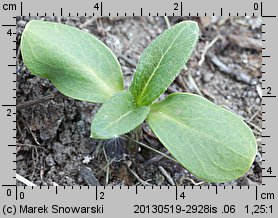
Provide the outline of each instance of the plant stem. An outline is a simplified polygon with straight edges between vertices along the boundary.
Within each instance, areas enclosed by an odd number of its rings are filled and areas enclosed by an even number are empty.
[[[159,151],[141,142],[139,142],[139,141],[132,138],[128,136],[125,136],[125,137],[134,142],[137,143],[142,146],[154,152],[159,154],[160,155],[164,156],[165,158],[169,158],[168,159],[173,161],[179,164],[180,164],[178,161]]]

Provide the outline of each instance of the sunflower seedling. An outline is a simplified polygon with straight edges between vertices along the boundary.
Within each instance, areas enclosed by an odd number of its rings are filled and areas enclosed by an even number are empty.
[[[161,142],[175,158],[182,165],[194,175],[208,182],[224,182],[236,179],[245,174],[251,166],[257,151],[256,140],[251,130],[238,116],[198,95],[187,93],[177,93],[171,94],[162,101],[153,103],[167,88],[174,80],[186,63],[195,47],[199,36],[199,29],[197,23],[192,21],[186,21],[178,23],[158,36],[143,52],[138,63],[131,86],[128,90],[124,90],[124,83],[121,68],[115,56],[108,47],[95,37],[76,28],[57,23],[33,20],[28,23],[23,33],[21,41],[21,50],[24,63],[33,74],[50,80],[61,93],[74,99],[103,104],[93,119],[91,126],[91,137],[97,139],[107,139],[119,136],[131,131],[146,120],[151,129]]]

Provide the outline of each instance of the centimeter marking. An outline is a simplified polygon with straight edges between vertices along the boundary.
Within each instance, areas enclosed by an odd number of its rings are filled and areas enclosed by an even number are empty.
[[[269,174],[271,174],[271,166],[265,167],[265,164],[263,164],[262,173],[265,175],[262,175],[262,181],[263,179],[262,186],[263,186],[267,185],[264,183],[265,179],[274,178],[275,180],[276,176],[272,175]],[[276,95],[272,95],[270,86],[264,87],[264,83],[266,82],[266,79],[262,79],[262,90],[267,90],[266,94],[262,95],[262,102],[267,98],[276,98]],[[272,57],[269,55],[264,54],[264,52],[266,49],[266,47],[264,45],[262,48],[262,64],[261,68],[265,67],[266,65],[267,64],[263,62],[265,61],[263,60],[268,59]],[[265,116],[266,111],[265,109],[266,103],[262,103],[262,126],[263,126],[263,124],[266,120],[264,114]],[[266,30],[265,32],[264,28],[266,25],[266,23],[263,23],[262,26],[262,41],[263,45],[266,41],[266,40],[264,36],[266,35]],[[272,137],[269,135],[264,135],[264,134],[261,136],[263,140],[262,144],[263,148],[266,144],[264,141],[264,139],[268,139]],[[261,14],[263,18],[276,18],[276,16],[264,16],[263,13],[263,6],[261,2]],[[263,150],[261,153],[262,157],[266,152],[264,148],[261,149]],[[263,70],[261,70],[262,76],[266,74],[267,73]],[[264,158],[263,157],[262,162],[265,163],[266,159]],[[267,129],[264,127],[262,127],[263,132],[264,131]],[[270,168],[270,171],[267,170],[269,170]]]
[[[183,2],[175,2],[173,6],[174,6],[173,10],[178,12],[170,13],[152,13],[148,12],[144,13],[142,6],[140,9],[140,14],[134,12],[129,14],[125,13],[123,14],[117,13],[113,14],[109,12],[105,16],[118,16],[122,15],[127,16],[183,16],[185,15],[183,9]],[[103,2],[99,2],[95,3],[94,8],[99,12],[98,14],[93,12],[91,14],[86,12],[83,14],[77,12],[77,13],[73,15],[73,13],[64,13],[64,9],[60,7],[60,13],[55,13],[55,12],[48,14],[46,12],[42,14],[37,13],[33,14],[32,15],[29,11],[27,16],[35,16],[33,15],[40,16],[100,16],[104,16],[103,10],[104,9]],[[254,3],[254,9],[255,11],[259,11],[261,17],[266,18],[274,18],[277,16],[275,15],[264,15],[263,12],[263,2],[259,2],[261,3]],[[258,16],[258,15],[254,13],[250,14],[246,13],[242,14],[237,13],[235,14],[228,13],[224,14],[222,6],[220,9],[220,16],[248,16],[246,15],[253,16]],[[211,13],[206,13],[202,14],[197,12],[196,14],[189,13],[186,15],[191,16],[207,16]],[[20,2],[20,16],[26,16],[26,15],[23,11],[23,2]],[[217,13],[214,12],[210,15],[214,16],[218,14],[219,14],[219,12]]]
[[[87,190],[95,192],[93,193],[86,193],[89,195],[95,194],[95,200],[97,201],[106,199],[106,192],[117,191],[123,190],[132,192],[131,194],[139,195],[141,192],[155,190],[167,190],[171,191],[169,198],[176,201],[183,199],[186,195],[190,196],[190,190],[199,190],[208,191],[215,195],[221,194],[226,191],[252,191],[252,195],[247,195],[250,196],[250,201],[255,200],[255,201],[268,200],[275,200],[275,192],[267,192],[258,189],[258,186],[224,186],[220,187],[216,186],[158,186],[111,186],[36,186],[38,187],[31,186],[25,187],[27,186],[7,185],[1,185],[6,188],[6,194],[8,197],[12,196],[11,187],[15,192],[14,197],[16,201],[19,200],[23,200],[27,197],[26,192],[30,194],[29,191],[38,191],[42,190],[47,191],[55,191],[50,193],[50,195],[54,194],[55,195],[63,194],[63,190]]]
[[[6,113],[7,118],[8,116],[12,117],[13,114],[14,116],[14,120],[13,118],[12,122],[15,126],[13,128],[12,126],[12,131],[16,133],[16,108],[16,104],[2,104],[2,107],[6,108],[7,114]],[[2,27],[7,28],[10,32],[9,36],[13,36],[15,37],[13,40],[12,38],[12,43],[14,43],[16,48],[16,25],[17,24],[2,24]],[[16,61],[17,53],[17,49],[12,47],[12,51],[16,53],[12,57],[15,62],[15,64],[9,64],[6,66],[14,68],[15,69],[13,73],[12,71],[13,76],[17,74],[17,66]],[[16,86],[15,88],[16,82],[16,77],[12,82],[14,85],[12,89],[13,92],[15,92],[15,94],[12,98],[12,99],[16,99]],[[12,177],[15,181],[16,179],[15,175],[16,171],[16,167],[17,166],[13,167],[12,172],[14,173]],[[15,157],[15,160],[11,161],[15,164],[16,164],[16,152],[12,151],[14,152],[12,153]],[[16,144],[15,142],[14,142],[15,144],[8,144],[8,147],[16,147]],[[16,140],[16,134],[12,137],[13,141],[17,141]],[[16,188],[16,201],[18,198],[18,191]],[[16,16],[13,16],[14,22],[16,23]],[[14,29],[14,32],[11,31]]]
[[[195,190],[193,189],[205,190],[203,189],[211,190],[215,195],[219,195],[219,190],[221,187],[221,191],[227,190],[239,190],[246,189],[251,191],[255,190],[255,196],[252,197],[254,197],[256,201],[261,198],[258,192],[258,186],[215,186],[179,186],[122,186],[86,186],[27,186],[7,185],[2,185],[2,187],[13,188],[15,189],[15,200],[23,199],[20,197],[20,193],[27,189],[28,190],[39,190],[43,189],[52,190],[54,189],[54,192],[57,196],[59,193],[58,189],[63,190],[83,189],[92,190],[92,188],[95,192],[95,199],[96,201],[102,199],[99,195],[100,191],[101,188],[103,193],[106,190],[110,191],[113,190],[119,190],[125,189],[133,191],[137,196],[141,191],[146,190],[160,189],[161,190],[166,189],[171,190],[169,189],[174,189],[174,196],[173,196],[176,201],[178,201],[180,197],[180,190],[184,191],[188,189]]]

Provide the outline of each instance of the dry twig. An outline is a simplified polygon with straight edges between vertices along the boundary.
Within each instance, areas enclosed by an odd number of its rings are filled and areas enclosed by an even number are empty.
[[[140,183],[144,186],[149,186],[153,185],[148,182],[152,180],[151,179],[145,180],[147,181],[142,180],[137,173],[132,170],[129,166],[127,166],[129,170]]]
[[[93,23],[95,20],[94,16],[93,18],[89,19],[84,23],[79,25],[79,28],[85,28],[89,25]]]
[[[217,41],[220,37],[220,35],[217,35],[210,43],[206,42],[206,46],[205,47],[201,53],[201,58],[198,63],[198,64],[200,67],[203,63],[205,59],[205,57],[208,51]]]
[[[175,183],[169,174],[162,166],[158,166],[158,168],[161,173],[166,179],[169,183],[170,185],[175,186],[176,184]]]
[[[51,94],[38,99],[27,101],[29,102],[25,102],[17,105],[16,108],[17,111],[24,109],[28,107],[34,106],[34,105],[48,101],[54,99],[58,93],[59,92],[56,92]]]
[[[16,173],[16,179],[21,182],[27,186],[38,186],[36,185],[30,181],[20,175]]]
[[[261,52],[262,48],[262,40],[260,40],[245,36],[229,35],[229,41],[234,44],[242,48],[251,49],[253,49],[257,51]]]
[[[164,16],[164,19],[168,29],[172,27],[171,26],[168,16]]]
[[[206,55],[213,64],[217,66],[220,72],[230,75],[237,80],[248,84],[251,84],[252,78],[247,74],[242,72],[236,71],[232,69],[222,62],[218,57],[211,53],[207,53],[207,55]]]
[[[182,179],[190,181],[193,185],[198,186],[203,184],[206,182],[200,182],[196,183],[193,179],[189,178],[184,178]]]
[[[191,86],[200,96],[203,96],[202,92],[200,90],[195,81],[190,73],[188,73],[188,82],[189,80],[188,84],[189,82]]]

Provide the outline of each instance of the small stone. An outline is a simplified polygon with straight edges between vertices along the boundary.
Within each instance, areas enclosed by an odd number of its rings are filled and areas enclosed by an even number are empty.
[[[58,172],[58,174],[60,177],[64,177],[65,176],[65,172]]]
[[[78,132],[84,135],[86,134],[86,126],[84,121],[82,120],[81,120],[77,122],[77,128]]]
[[[253,97],[253,91],[248,91],[247,94],[248,97]]]
[[[212,73],[206,73],[204,74],[202,79],[204,83],[210,82],[214,76]]]
[[[55,162],[60,165],[64,163],[65,161],[65,157],[60,153],[59,153],[55,155],[54,158]]]
[[[25,26],[27,22],[23,20],[21,20],[17,22],[17,25],[20,27],[25,27]]]
[[[71,134],[70,130],[67,129],[61,133],[59,139],[60,137],[60,140],[64,146],[65,145],[68,144],[72,142],[71,135]]]
[[[256,98],[255,100],[256,104],[260,104],[261,103],[261,99],[260,98]]]
[[[49,155],[45,158],[47,159],[45,160],[47,165],[50,167],[54,166],[55,165],[55,161],[53,159],[51,155]]]
[[[201,74],[201,72],[200,71],[196,71],[195,74],[196,76],[200,76]]]
[[[258,151],[255,158],[255,161],[259,163],[260,162],[262,162],[262,157],[260,153]]]

